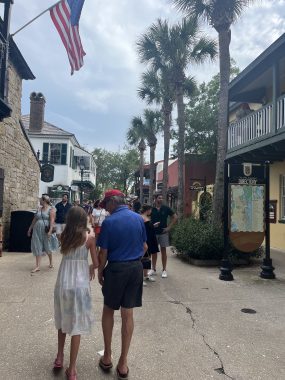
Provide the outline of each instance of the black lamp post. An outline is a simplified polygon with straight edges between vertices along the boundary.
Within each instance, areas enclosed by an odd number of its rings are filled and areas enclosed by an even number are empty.
[[[84,159],[85,158],[81,157],[79,163],[81,177],[80,190],[80,203],[82,206],[83,202],[83,178],[85,166]]]

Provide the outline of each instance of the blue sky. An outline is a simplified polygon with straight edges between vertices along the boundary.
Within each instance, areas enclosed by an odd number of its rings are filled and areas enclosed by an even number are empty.
[[[22,108],[23,115],[29,113],[29,96],[32,91],[41,92],[45,95],[47,101],[46,106],[45,120],[75,134],[79,142],[89,150],[99,147],[115,151],[122,149],[126,141],[126,133],[132,117],[140,115],[146,106],[136,95],[141,73],[145,68],[139,63],[136,53],[136,39],[158,18],[165,18],[172,22],[180,20],[182,16],[174,10],[169,0],[85,0],[80,21],[80,31],[82,43],[86,53],[84,67],[70,77],[70,69],[66,53],[48,12],[14,37],[14,39],[35,76],[35,81],[23,81]],[[242,70],[285,31],[285,0],[257,0],[256,4],[247,9],[232,29],[231,55]],[[11,33],[13,33],[25,23],[48,7],[54,4],[55,0],[38,1],[32,0],[17,0],[12,7]],[[218,60],[217,62],[191,68],[191,74],[200,82],[209,80],[218,70]],[[156,158],[163,159],[162,136],[159,140]],[[215,31],[201,24],[202,28],[214,38],[218,38]]]

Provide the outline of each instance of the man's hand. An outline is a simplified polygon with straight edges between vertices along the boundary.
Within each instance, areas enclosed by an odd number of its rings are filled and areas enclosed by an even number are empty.
[[[163,233],[168,233],[170,231],[170,227],[165,227],[167,228],[163,228]]]
[[[103,272],[102,270],[98,270],[98,280],[100,285],[103,286],[104,281]]]
[[[93,264],[90,264],[89,267],[89,272],[90,280],[91,282],[94,278],[95,280],[95,269]]]

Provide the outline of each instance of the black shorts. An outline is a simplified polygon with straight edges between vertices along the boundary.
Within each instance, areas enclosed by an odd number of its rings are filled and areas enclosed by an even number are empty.
[[[127,308],[141,307],[142,305],[143,270],[142,264],[140,260],[135,261],[119,262],[113,262],[109,263],[104,270],[104,281],[102,291],[104,298],[104,305],[105,305],[114,310],[118,310],[120,307]]]

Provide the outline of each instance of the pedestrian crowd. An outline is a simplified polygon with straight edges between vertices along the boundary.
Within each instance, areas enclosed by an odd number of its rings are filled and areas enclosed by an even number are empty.
[[[81,335],[89,334],[94,321],[92,307],[90,281],[94,279],[96,269],[99,284],[101,285],[104,301],[102,315],[102,329],[104,341],[104,352],[97,365],[105,372],[109,372],[113,367],[112,350],[112,337],[115,310],[120,310],[121,318],[121,353],[115,369],[117,378],[127,380],[129,375],[129,369],[127,359],[134,328],[133,308],[142,306],[143,287],[149,282],[155,282],[157,257],[161,252],[162,268],[161,278],[167,278],[167,258],[166,249],[169,245],[169,231],[178,219],[173,210],[164,204],[162,194],[155,195],[154,205],[141,204],[137,199],[131,204],[120,190],[114,189],[106,191],[103,199],[92,203],[85,199],[82,204],[70,204],[67,193],[62,196],[62,200],[53,207],[48,194],[43,194],[40,200],[40,206],[35,215],[27,234],[31,237],[31,250],[36,259],[36,265],[32,273],[40,272],[41,257],[47,254],[49,261],[49,268],[53,268],[52,254],[60,249],[62,256],[54,291],[54,316],[58,345],[57,354],[53,365],[54,371],[60,371],[64,365],[64,351],[66,334],[71,336],[69,364],[66,370],[67,380],[77,380],[76,362],[79,350]],[[93,229],[94,233],[90,233],[89,224]],[[90,252],[91,264],[87,263]]]

